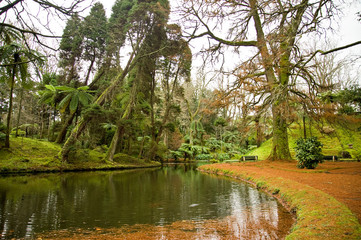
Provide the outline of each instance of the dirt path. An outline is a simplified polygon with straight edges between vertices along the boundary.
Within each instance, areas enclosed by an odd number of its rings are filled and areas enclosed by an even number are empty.
[[[347,205],[352,212],[358,217],[359,222],[361,222],[361,162],[351,162],[347,163],[343,162],[327,162],[320,165],[314,170],[298,169],[294,163],[256,162],[258,163],[234,164],[235,169],[239,167],[245,170],[265,176],[280,177],[296,181],[300,183],[305,184],[320,190],[334,197],[339,201]]]

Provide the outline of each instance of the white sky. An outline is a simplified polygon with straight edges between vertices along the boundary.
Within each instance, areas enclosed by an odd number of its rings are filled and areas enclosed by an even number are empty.
[[[361,1],[357,0],[349,0],[349,2],[343,4],[342,8],[344,15],[339,21],[335,23],[335,32],[331,32],[326,35],[328,40],[332,39],[332,43],[336,46],[340,46],[351,43],[361,40],[361,21],[357,21],[356,12],[361,11]],[[361,56],[361,45],[359,45],[337,53],[344,56],[352,55],[356,55]],[[54,27],[52,30],[56,32],[56,34],[61,35],[66,22],[58,19],[55,23],[53,21]],[[112,7],[115,1],[116,0],[97,0],[103,4],[106,11],[108,17],[110,16]],[[199,43],[191,43],[191,45],[199,47],[196,49],[192,49],[193,53],[195,53],[200,50]],[[171,5],[172,7],[177,5],[177,0],[170,0]],[[84,12],[85,16],[89,12],[90,8],[88,8],[88,11]],[[32,1],[24,3],[32,4]],[[90,0],[85,2],[89,5]],[[204,43],[204,39],[199,41]],[[326,48],[321,50],[327,50]],[[358,66],[361,68],[359,63]],[[194,61],[195,63],[198,61]],[[233,61],[234,64],[234,58]]]
[[[341,46],[352,43],[357,41],[361,41],[361,21],[357,21],[357,17],[356,13],[360,11],[361,13],[361,1],[357,0],[346,0],[347,3],[344,3],[342,6],[343,16],[341,16],[340,20],[334,23],[334,32],[327,33],[327,36],[324,36],[325,40],[331,41],[334,45],[333,47]],[[349,56],[354,56],[356,55],[361,56],[361,45],[359,45],[336,53],[342,58]],[[110,16],[112,7],[115,1],[116,0],[101,0],[100,2],[103,4],[106,11],[108,17]],[[192,52],[196,53],[201,49],[202,41],[205,42],[204,39],[201,39],[196,42],[191,42],[191,46],[193,46]],[[355,70],[355,74],[353,74],[358,76],[357,71],[361,71],[360,60],[351,67],[351,70]],[[194,58],[193,63],[193,67],[194,71],[192,72],[193,78],[194,78],[200,61]],[[231,70],[234,66],[239,58],[235,61],[235,57],[231,57],[231,61],[228,65],[230,69],[225,70]],[[173,8],[178,5],[177,0],[170,0],[171,7]],[[320,45],[321,50],[328,50],[326,46]],[[361,83],[361,77],[357,80]],[[217,83],[214,83],[213,86],[216,87]]]

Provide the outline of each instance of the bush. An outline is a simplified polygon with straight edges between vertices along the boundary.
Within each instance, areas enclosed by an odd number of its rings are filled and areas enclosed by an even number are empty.
[[[212,159],[212,155],[210,154],[200,154],[196,155],[195,159],[198,160],[208,160]]]
[[[351,152],[345,151],[340,151],[338,154],[339,157],[342,158],[352,158],[351,154],[349,153]]]
[[[323,144],[316,138],[318,137],[312,137],[305,139],[301,138],[296,141],[297,146],[295,148],[296,153],[296,157],[298,161],[297,167],[299,168],[303,168],[312,169],[316,168],[318,164],[322,162],[323,158],[322,152],[322,148]]]
[[[354,153],[354,157],[359,163],[361,160],[361,151],[358,151]]]
[[[142,162],[142,160],[139,160],[135,157],[122,153],[117,153],[119,154],[115,154],[113,158],[113,161],[117,163],[126,164],[138,164]]]
[[[5,141],[6,136],[7,135],[1,132],[0,133],[0,142],[3,141]]]
[[[220,161],[228,160],[231,159],[229,155],[230,154],[224,153],[218,153],[220,154],[216,154],[215,158]]]

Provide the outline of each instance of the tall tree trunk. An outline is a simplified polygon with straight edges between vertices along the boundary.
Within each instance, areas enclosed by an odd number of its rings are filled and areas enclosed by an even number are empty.
[[[7,119],[7,124],[5,142],[5,148],[10,148],[10,141],[11,123],[11,116],[13,105],[13,92],[15,84],[16,66],[17,58],[14,54],[15,62],[15,63],[13,67],[13,71],[10,88],[9,99],[9,103]]]
[[[290,161],[292,160],[291,155],[289,149],[288,139],[287,126],[287,122],[285,117],[283,116],[281,106],[278,105],[278,106],[274,104],[272,107],[273,119],[273,143],[271,155],[269,156],[269,160],[278,161],[276,160],[286,161]]]
[[[122,134],[124,127],[118,124],[117,129],[113,137],[110,145],[108,150],[106,154],[105,161],[109,162],[113,162],[113,160],[118,143],[119,139]]]
[[[18,137],[18,133],[20,120],[21,114],[22,105],[23,95],[23,90],[21,87],[20,94],[19,107],[17,119],[16,128],[16,132],[15,137]]]
[[[258,116],[255,118],[256,132],[256,141],[257,147],[260,147],[262,140],[262,133],[260,123],[260,116]]]
[[[84,84],[86,87],[88,84],[88,83],[90,75],[91,72],[95,61],[95,55],[91,62],[89,67],[87,73]]]
[[[48,141],[51,141],[51,126],[52,118],[51,113],[49,110],[48,125],[48,130],[47,137]]]
[[[77,138],[78,138],[85,128],[89,120],[85,120],[83,117],[74,128],[71,133],[69,137],[65,143],[64,144],[61,151],[60,151],[58,155],[62,162],[65,163],[67,162],[70,151],[72,147],[75,143]]]
[[[124,121],[120,121],[117,125],[117,130],[114,135],[112,139],[112,141],[108,150],[106,154],[105,161],[109,162],[113,162],[113,159],[119,140],[120,137],[123,132],[123,127],[122,122]],[[132,87],[130,95],[130,99],[128,103],[125,111],[121,119],[122,120],[126,120],[130,117],[134,107],[137,93],[137,77],[134,79],[136,79],[133,83],[133,87]],[[129,147],[128,145],[128,149],[129,151]]]
[[[142,135],[143,135],[140,148],[138,156],[138,159],[141,159],[143,155],[143,152],[145,140],[144,132]]]
[[[51,118],[51,114],[49,114],[49,123],[48,136],[48,140],[50,141],[54,141],[55,122],[56,120],[56,110],[57,106],[56,103],[54,104],[52,120],[50,120]]]
[[[41,113],[41,121],[40,119],[41,123],[40,132],[39,138],[42,139],[43,139],[45,122],[44,114],[45,116],[44,112],[44,108],[43,111]]]
[[[303,125],[303,129],[304,139],[308,138],[307,137],[306,122],[306,118],[304,114],[302,117]]]
[[[158,145],[156,131],[155,121],[154,104],[155,86],[155,79],[153,74],[152,78],[151,87],[150,97],[151,119],[151,147],[149,151],[149,158],[150,160],[154,160],[156,153],[158,149]]]
[[[59,144],[63,143],[65,139],[68,128],[72,123],[74,118],[76,114],[75,113],[77,112],[75,112],[71,114],[66,120],[63,125],[55,142]]]
[[[123,72],[118,75],[114,80],[109,87],[105,89],[95,102],[95,104],[97,104],[101,106],[104,104],[105,100],[113,91],[124,79],[127,75],[134,67],[138,61],[138,57],[136,55],[134,58],[135,52],[133,52],[128,61],[127,65],[123,71]],[[91,119],[87,118],[88,119],[81,118],[74,129],[72,131],[69,137],[66,141],[58,155],[64,163],[65,162],[66,162],[72,145],[75,143],[78,137],[85,128],[87,124]]]

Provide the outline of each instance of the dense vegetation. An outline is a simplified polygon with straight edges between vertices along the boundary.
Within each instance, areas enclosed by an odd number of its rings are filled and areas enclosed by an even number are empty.
[[[87,15],[67,9],[55,8],[61,14],[68,14],[68,19],[62,35],[56,61],[42,47],[38,40],[47,36],[30,29],[7,23],[0,24],[0,145],[2,154],[20,147],[11,138],[27,137],[56,143],[56,150],[49,148],[49,156],[57,155],[60,162],[70,163],[90,153],[98,154],[96,158],[86,157],[107,164],[117,162],[121,158],[153,160],[162,161],[166,159],[216,160],[237,159],[262,145],[269,144],[267,154],[260,159],[281,160],[292,160],[294,140],[291,129],[297,124],[304,133],[298,137],[308,138],[312,128],[321,135],[341,139],[336,130],[341,129],[359,134],[361,105],[360,96],[361,89],[356,80],[343,82],[341,76],[347,64],[336,60],[327,53],[313,49],[310,55],[298,40],[307,37],[320,30],[322,20],[332,20],[332,13],[337,7],[330,1],[320,1],[317,5],[295,1],[281,1],[277,4],[266,1],[243,1],[246,7],[236,6],[226,1],[208,2],[204,5],[186,1],[180,10],[183,17],[181,24],[168,23],[171,10],[168,0],[117,0],[108,19],[102,3],[95,3]],[[196,75],[192,68],[193,55],[190,44],[193,39],[208,36],[210,46],[203,51],[204,66],[210,66],[209,59],[217,59],[227,47],[253,47],[256,53],[235,67],[231,84],[210,87],[209,82],[216,78],[208,76],[207,68],[200,68]],[[213,21],[218,21],[229,13],[235,14],[234,18],[240,19],[239,25],[231,26],[230,40],[217,37],[217,28],[211,26]],[[360,146],[355,142],[351,152],[354,158],[360,156]],[[16,4],[1,8],[1,15],[15,8]],[[218,81],[227,77],[226,73],[218,71]],[[249,27],[255,27],[256,37],[247,31]],[[350,146],[332,146],[346,151]],[[41,7],[54,7],[45,1]],[[188,35],[186,29],[192,29],[192,34]],[[27,162],[25,157],[18,162]],[[221,7],[218,12],[211,9]],[[326,54],[318,57],[319,52]]]

